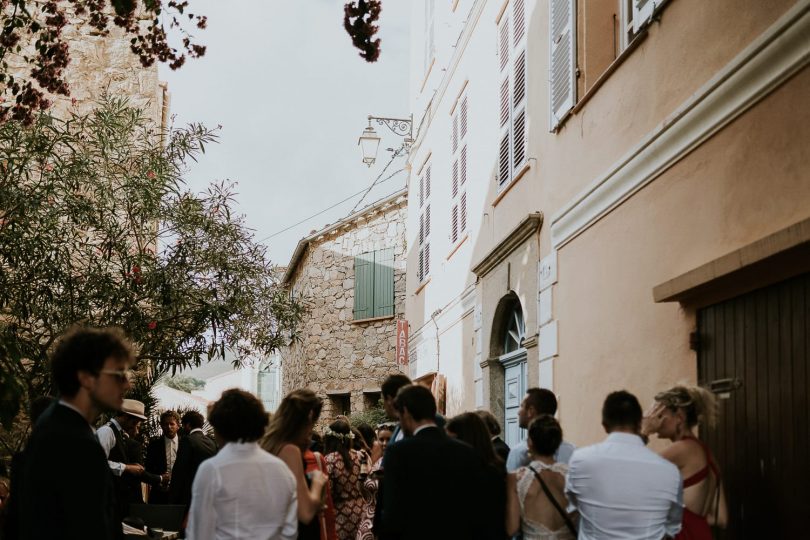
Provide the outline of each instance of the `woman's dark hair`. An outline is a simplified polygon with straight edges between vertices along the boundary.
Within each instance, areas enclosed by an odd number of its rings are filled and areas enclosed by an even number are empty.
[[[352,447],[352,432],[349,423],[344,420],[337,420],[330,424],[323,437],[324,447],[324,453],[327,455],[336,452],[340,454],[346,469],[350,470],[352,466],[351,456],[349,451]]]
[[[528,428],[528,436],[532,443],[533,447],[534,453],[541,456],[554,456],[558,449],[562,441],[562,430],[558,421],[552,415],[541,415],[532,420]]]
[[[494,415],[490,411],[481,409],[483,410],[474,411],[484,422],[492,438],[501,434],[501,429],[500,425]]]
[[[376,432],[372,426],[364,422],[360,424],[356,427],[357,431],[362,435],[362,437],[368,448],[372,448],[374,443],[376,439]]]
[[[134,356],[130,343],[121,330],[117,328],[105,328],[77,327],[70,330],[61,337],[51,355],[51,367],[52,377],[61,396],[72,397],[76,395],[80,386],[78,375],[80,371],[96,374],[100,372],[108,358],[128,360],[131,364]]]
[[[214,403],[209,413],[209,422],[219,436],[227,442],[241,441],[246,442],[252,442],[261,438],[268,423],[268,417],[260,400],[248,392],[238,389],[231,389],[223,392],[220,399]]]
[[[449,432],[455,435],[457,439],[469,444],[475,451],[484,464],[490,466],[503,467],[503,463],[494,450],[489,432],[484,422],[479,415],[473,412],[468,412],[457,415],[451,419],[444,428]]]
[[[300,437],[304,428],[311,423],[316,423],[320,415],[323,402],[311,389],[298,389],[290,392],[283,398],[279,406],[271,418],[267,432],[262,440],[261,444],[264,449],[272,454],[277,455],[285,444],[291,443]]]
[[[607,396],[603,405],[602,414],[602,422],[605,429],[609,432],[619,427],[639,429],[642,418],[642,409],[636,397],[625,390],[612,392]]]

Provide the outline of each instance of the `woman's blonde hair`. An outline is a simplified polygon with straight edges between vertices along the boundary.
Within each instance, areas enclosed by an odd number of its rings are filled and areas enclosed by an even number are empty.
[[[672,411],[683,410],[685,414],[687,426],[691,428],[699,424],[711,427],[715,425],[717,417],[717,403],[714,394],[705,388],[697,386],[684,386],[680,385],[655,395],[655,401],[663,404]]]
[[[279,453],[285,444],[293,442],[301,436],[301,432],[308,424],[317,422],[322,409],[322,399],[309,389],[298,389],[292,391],[285,396],[270,420],[268,428],[260,443],[263,449],[275,455]]]

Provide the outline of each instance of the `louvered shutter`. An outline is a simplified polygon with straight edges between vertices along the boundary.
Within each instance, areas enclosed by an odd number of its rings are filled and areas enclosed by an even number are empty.
[[[468,101],[466,96],[461,102],[460,121],[460,136],[462,140],[466,136],[468,128]]]
[[[420,208],[423,206],[424,202],[424,175],[419,177],[419,204]]]
[[[355,320],[370,318],[373,312],[373,270],[374,252],[358,255],[355,259],[355,271],[354,304],[353,316]]]
[[[525,161],[526,139],[526,50],[524,49],[518,55],[515,60],[514,67],[514,77],[513,82],[514,88],[512,121],[513,161],[513,171],[518,171]]]
[[[636,33],[650,20],[653,14],[656,4],[654,0],[631,0],[632,5],[633,27],[633,32]]]
[[[467,201],[466,192],[463,192],[460,199],[460,231],[463,232],[467,229]]]
[[[432,166],[428,165],[425,175],[425,199],[428,199],[430,197],[431,189],[431,167]]]
[[[374,253],[373,306],[373,317],[390,316],[394,314],[394,252],[393,248],[386,248],[375,252]]]
[[[418,283],[424,281],[425,274],[424,273],[424,246],[419,251],[418,266],[417,273],[418,279]]]
[[[424,213],[421,213],[419,219],[419,233],[418,244],[420,245],[424,243],[425,235],[425,222]]]
[[[455,160],[453,163],[452,172],[452,176],[451,191],[452,197],[456,197],[458,193],[459,185],[459,160]]]
[[[424,274],[423,279],[426,279],[429,274],[430,270],[430,245],[426,244],[423,249],[424,253]]]
[[[464,145],[461,151],[460,160],[460,169],[459,182],[462,187],[465,184],[467,179],[467,147],[468,146]]]
[[[429,203],[426,207],[425,212],[425,221],[424,236],[426,242],[430,234],[430,206]]]
[[[453,243],[457,242],[459,235],[459,209],[458,205],[453,205],[451,215],[451,242]]]
[[[576,80],[575,13],[575,0],[550,0],[550,94],[550,120],[552,130],[556,129],[561,121],[575,104]]]
[[[513,28],[513,43],[516,48],[525,34],[525,0],[514,0],[513,5],[513,19],[514,23]]]
[[[457,151],[459,139],[459,134],[458,115],[454,115],[452,124],[452,152],[454,153]]]

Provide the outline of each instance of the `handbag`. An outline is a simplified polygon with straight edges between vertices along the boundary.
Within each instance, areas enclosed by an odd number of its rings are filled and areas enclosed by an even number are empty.
[[[570,517],[559,504],[553,495],[545,482],[537,470],[530,466],[528,467],[534,474],[541,486],[548,499],[549,499],[559,514],[563,519],[567,527],[575,538],[578,536],[578,532]]]

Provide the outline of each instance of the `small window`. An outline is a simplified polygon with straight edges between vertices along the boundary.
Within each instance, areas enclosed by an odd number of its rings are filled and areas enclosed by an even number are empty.
[[[353,316],[354,320],[359,320],[394,315],[394,251],[392,247],[362,254],[355,258],[355,291]]]
[[[333,418],[339,415],[349,416],[351,413],[351,403],[350,394],[346,393],[344,394],[331,394],[328,396],[331,407],[331,412]]]
[[[382,407],[381,402],[381,392],[364,392],[363,396],[363,400],[364,410],[368,411],[369,410],[377,409]]]

